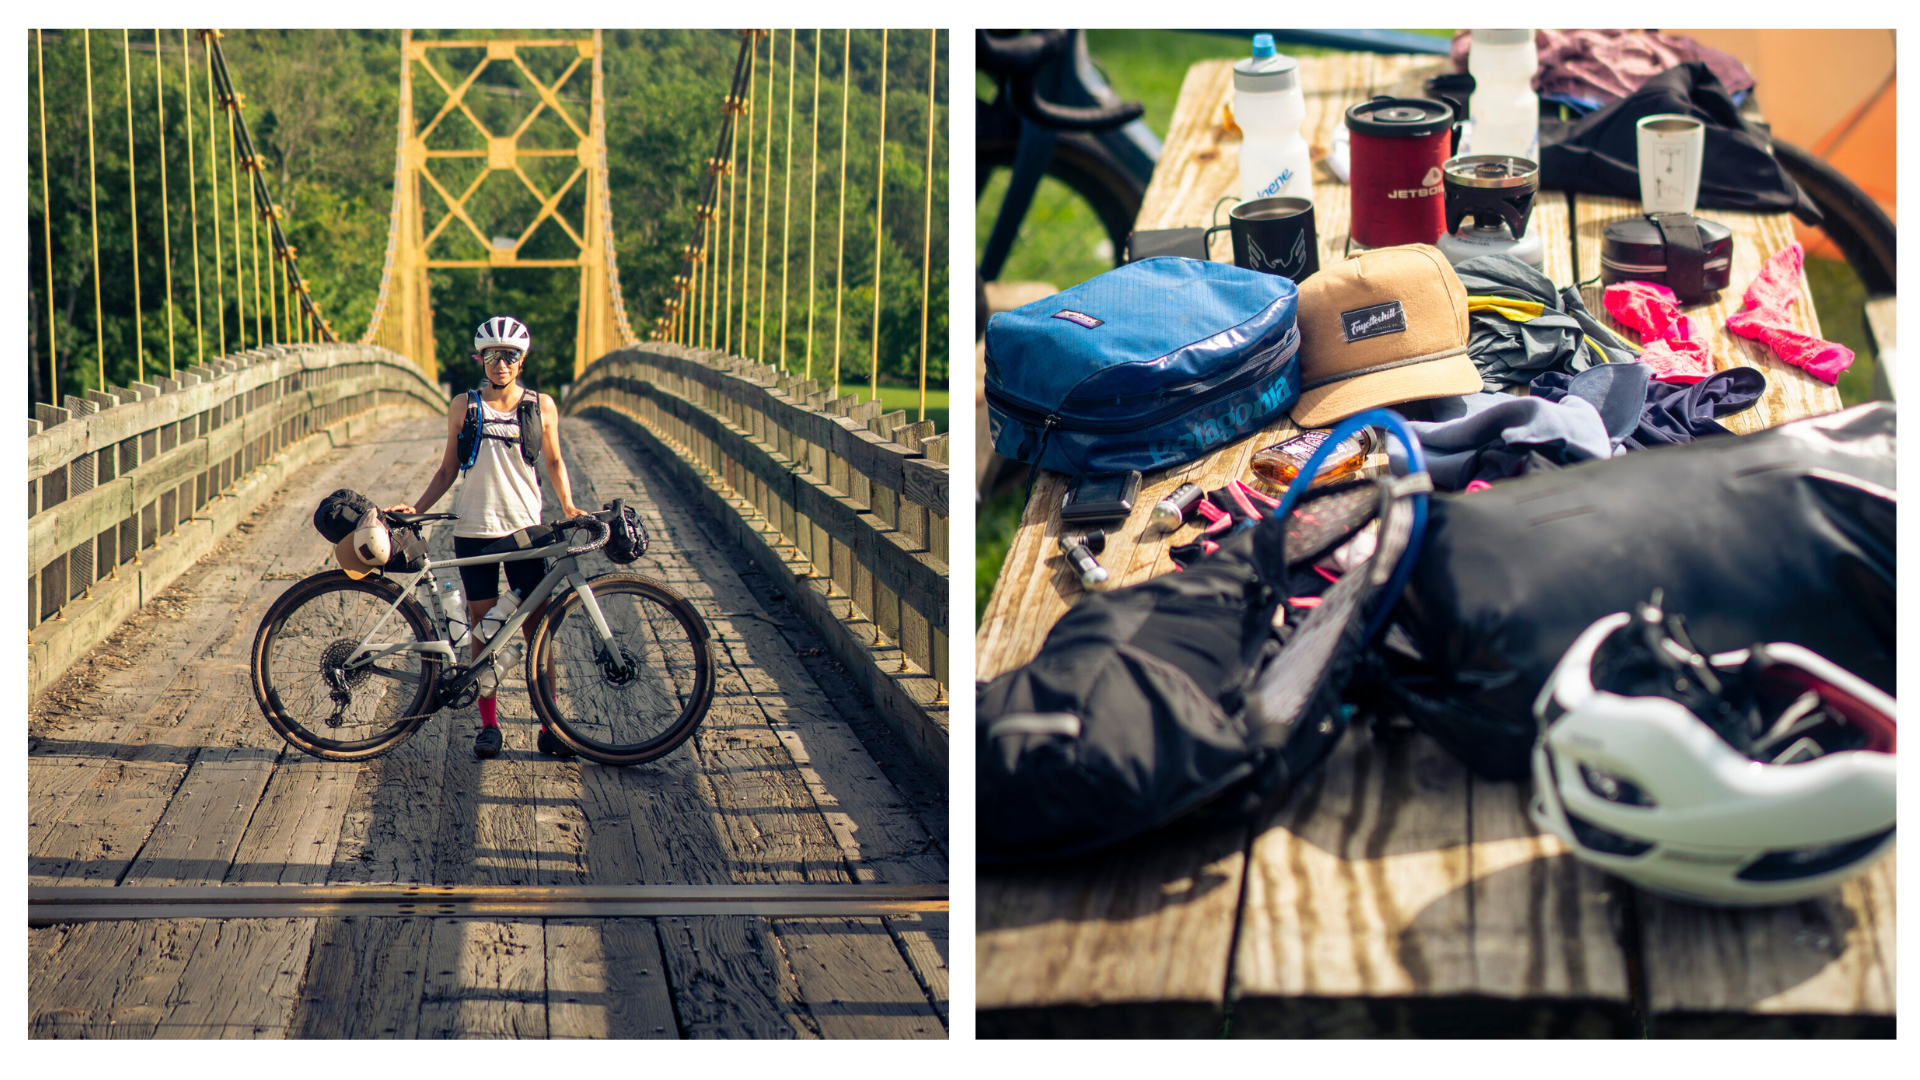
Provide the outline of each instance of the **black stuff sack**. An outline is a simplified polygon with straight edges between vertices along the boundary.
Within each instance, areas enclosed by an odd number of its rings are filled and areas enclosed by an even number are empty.
[[[977,693],[977,809],[980,862],[992,864],[1063,858],[1097,850],[1160,827],[1203,807],[1246,810],[1283,795],[1324,760],[1349,724],[1339,698],[1363,643],[1366,621],[1410,535],[1410,496],[1424,489],[1425,473],[1410,478],[1365,480],[1314,491],[1283,522],[1271,517],[1231,535],[1217,550],[1183,571],[1082,599],[1055,624],[1034,660],[983,685]],[[1372,548],[1373,553],[1330,586],[1311,566],[1331,553]],[[1321,592],[1316,606],[1290,602],[1308,592]]]
[[[1517,779],[1527,775],[1536,726],[1533,700],[1574,639],[1597,619],[1635,607],[1659,588],[1668,611],[1684,611],[1693,641],[1708,654],[1745,648],[1756,641],[1786,641],[1844,661],[1849,669],[1889,694],[1895,693],[1895,405],[1883,401],[1742,436],[1707,439],[1502,482],[1472,494],[1434,496],[1421,555],[1369,671],[1415,722],[1482,778]]]
[[[339,489],[324,498],[316,509],[313,520],[314,528],[331,544],[337,544],[355,531],[367,512],[376,508],[370,499],[351,489]]]
[[[389,529],[392,553],[387,564],[382,569],[388,573],[417,573],[426,567],[428,552],[427,544],[416,526],[400,526]]]
[[[609,525],[610,533],[608,541],[603,549],[608,558],[617,565],[625,565],[633,563],[645,554],[649,543],[649,537],[644,524],[632,507],[623,505],[623,501],[603,504],[603,511],[619,511],[610,516]]]

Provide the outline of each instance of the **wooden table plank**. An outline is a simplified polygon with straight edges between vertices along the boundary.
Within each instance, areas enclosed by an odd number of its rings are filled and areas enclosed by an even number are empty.
[[[1682,309],[1709,333],[1709,346],[1716,371],[1743,365],[1758,368],[1767,379],[1768,389],[1755,405],[1722,421],[1732,432],[1745,434],[1796,419],[1835,411],[1842,406],[1837,389],[1782,361],[1763,343],[1734,335],[1725,328],[1727,318],[1743,309],[1743,297],[1766,260],[1795,239],[1789,214],[1753,214],[1734,211],[1702,210],[1700,216],[1727,226],[1734,234],[1730,286],[1703,302]],[[1574,238],[1581,283],[1598,276],[1603,232],[1608,223],[1642,213],[1639,202],[1579,193],[1574,196]],[[1602,304],[1603,288],[1597,281],[1583,288],[1583,298],[1594,315],[1630,342],[1640,343],[1638,334],[1613,320]],[[1797,303],[1789,310],[1795,328],[1817,335],[1820,329],[1808,287],[1803,277]]]

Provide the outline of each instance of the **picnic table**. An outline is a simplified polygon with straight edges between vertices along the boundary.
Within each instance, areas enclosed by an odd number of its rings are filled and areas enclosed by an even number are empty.
[[[978,879],[977,1018],[980,1036],[1509,1036],[1891,1035],[1893,1028],[1895,855],[1830,895],[1797,904],[1741,910],[1703,907],[1660,899],[1576,861],[1555,836],[1539,834],[1525,813],[1530,784],[1476,779],[1429,737],[1381,739],[1357,721],[1330,759],[1291,797],[1252,822],[1187,824],[1095,856],[1019,871],[982,868]],[[1066,475],[1041,471],[977,634],[978,679],[989,680],[1030,660],[1057,619],[1083,594],[1056,546]],[[1238,139],[1222,122],[1232,93],[1231,61],[1214,59],[1189,69],[1137,229],[1206,225],[1217,199],[1237,190]],[[1724,328],[1765,258],[1794,239],[1789,217],[1703,210],[1735,234],[1731,288],[1689,313],[1711,328],[1715,367],[1756,366],[1769,380],[1764,398],[1725,422],[1738,434],[1841,408],[1839,393]],[[1131,520],[1111,530],[1102,562],[1120,586],[1172,571],[1168,536],[1146,527],[1147,508],[1188,480],[1210,490],[1247,475],[1252,453],[1297,431],[1286,419],[1189,465],[1149,473]],[[1347,106],[1381,92],[1410,97],[1440,67],[1435,58],[1342,54],[1300,60],[1309,144],[1326,147]],[[1531,221],[1547,242],[1543,272],[1560,286],[1596,278],[1604,224],[1641,211],[1634,201],[1542,190]],[[1316,165],[1316,221],[1323,267],[1347,252],[1350,189]],[[1811,297],[1804,290],[1794,318],[1818,333]],[[1597,282],[1583,292],[1588,308],[1606,322]],[[1225,232],[1214,238],[1213,259],[1232,260]]]

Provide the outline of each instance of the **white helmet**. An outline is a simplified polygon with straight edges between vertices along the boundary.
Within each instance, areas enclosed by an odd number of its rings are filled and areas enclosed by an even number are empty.
[[[530,332],[524,324],[509,316],[497,316],[484,321],[475,332],[473,340],[473,349],[476,355],[488,348],[505,346],[517,349],[523,356],[530,348]]]
[[[355,530],[336,545],[336,556],[343,570],[352,578],[363,578],[389,561],[392,553],[391,535],[384,523],[378,508],[366,510]]]
[[[1692,648],[1677,620],[1664,620],[1656,593],[1653,603],[1595,621],[1570,647],[1534,703],[1543,732],[1533,751],[1533,821],[1561,838],[1578,858],[1654,892],[1696,902],[1751,905],[1790,902],[1821,894],[1865,870],[1893,847],[1895,819],[1895,699],[1800,645],[1773,643],[1705,658]]]

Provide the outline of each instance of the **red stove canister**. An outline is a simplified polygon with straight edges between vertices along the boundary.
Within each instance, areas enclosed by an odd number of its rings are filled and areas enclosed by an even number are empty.
[[[1442,165],[1447,158],[1454,115],[1450,105],[1435,100],[1383,97],[1355,104],[1344,113],[1350,135],[1351,187],[1351,240],[1360,247],[1375,248],[1414,243],[1434,244],[1445,231],[1445,207]]]

